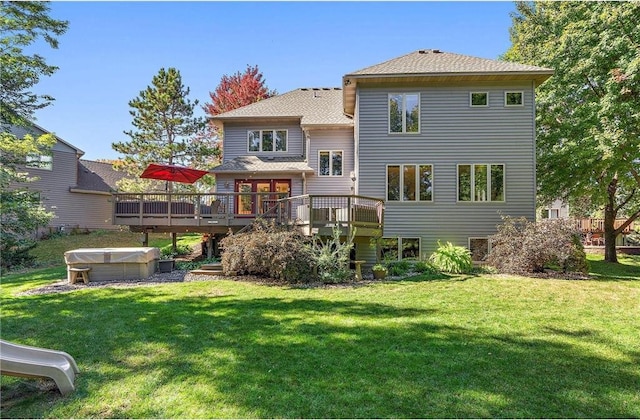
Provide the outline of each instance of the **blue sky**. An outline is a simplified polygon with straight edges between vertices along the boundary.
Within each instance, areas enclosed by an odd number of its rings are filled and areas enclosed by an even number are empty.
[[[516,9],[513,2],[477,2],[54,2],[50,4],[52,17],[69,21],[69,31],[59,38],[59,49],[55,50],[38,45],[33,48],[59,69],[52,77],[42,79],[34,91],[52,95],[56,100],[53,105],[37,112],[36,123],[86,152],[84,159],[117,158],[118,154],[111,148],[111,143],[130,139],[122,131],[132,129],[128,103],[147,87],[160,68],[176,67],[181,73],[184,85],[190,88],[190,99],[205,103],[223,75],[243,71],[247,65],[258,65],[266,80],[268,87],[282,93],[301,87],[340,87],[342,75],[420,49],[431,48],[495,60],[509,48],[510,13]],[[205,115],[199,106],[197,115]]]

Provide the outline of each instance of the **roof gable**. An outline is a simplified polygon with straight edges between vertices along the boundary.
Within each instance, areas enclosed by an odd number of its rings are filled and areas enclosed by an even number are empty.
[[[493,60],[482,58],[433,50],[418,50],[402,56],[371,66],[353,72],[343,76],[343,100],[344,112],[348,114],[354,114],[356,89],[358,84],[377,83],[427,83],[493,81],[534,81],[539,84],[543,82],[553,74],[553,69],[497,60]]]
[[[342,112],[342,90],[338,88],[301,88],[276,96],[224,113],[211,117],[211,121],[218,125],[225,122],[242,121],[249,121],[253,119],[292,119],[299,120],[302,126],[353,126],[353,121]]]

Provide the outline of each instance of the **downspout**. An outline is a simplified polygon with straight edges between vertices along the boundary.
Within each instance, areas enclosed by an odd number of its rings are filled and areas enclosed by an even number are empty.
[[[354,171],[355,175],[354,188],[354,195],[359,195],[359,130],[359,100],[358,89],[356,86],[356,95],[354,111],[354,115],[351,116],[354,122]]]
[[[533,221],[535,222],[537,218],[537,146],[536,123],[536,106],[535,79],[532,82],[532,91],[533,95],[532,102],[532,114],[533,122],[532,120],[533,156],[533,192],[534,196],[533,207]]]
[[[305,140],[304,155],[304,161],[308,166],[309,164],[310,142],[310,135],[306,128],[303,128],[303,132]],[[307,194],[307,187],[306,172],[303,172],[302,175],[303,189],[302,194],[305,195]]]

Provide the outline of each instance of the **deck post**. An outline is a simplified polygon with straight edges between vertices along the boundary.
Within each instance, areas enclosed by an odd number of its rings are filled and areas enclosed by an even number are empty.
[[[144,247],[148,247],[149,241],[149,234],[147,230],[144,231],[143,240],[143,245]]]
[[[172,239],[172,249],[174,253],[177,252],[177,232],[173,232],[171,233]]]
[[[214,254],[214,236],[213,234],[209,234],[207,240],[207,259],[211,259]]]

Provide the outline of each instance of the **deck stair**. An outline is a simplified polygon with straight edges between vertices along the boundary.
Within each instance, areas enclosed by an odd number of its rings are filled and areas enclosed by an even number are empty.
[[[209,275],[214,276],[223,275],[222,264],[220,263],[211,263],[209,264],[204,264],[198,269],[190,271],[190,274],[203,275]]]

